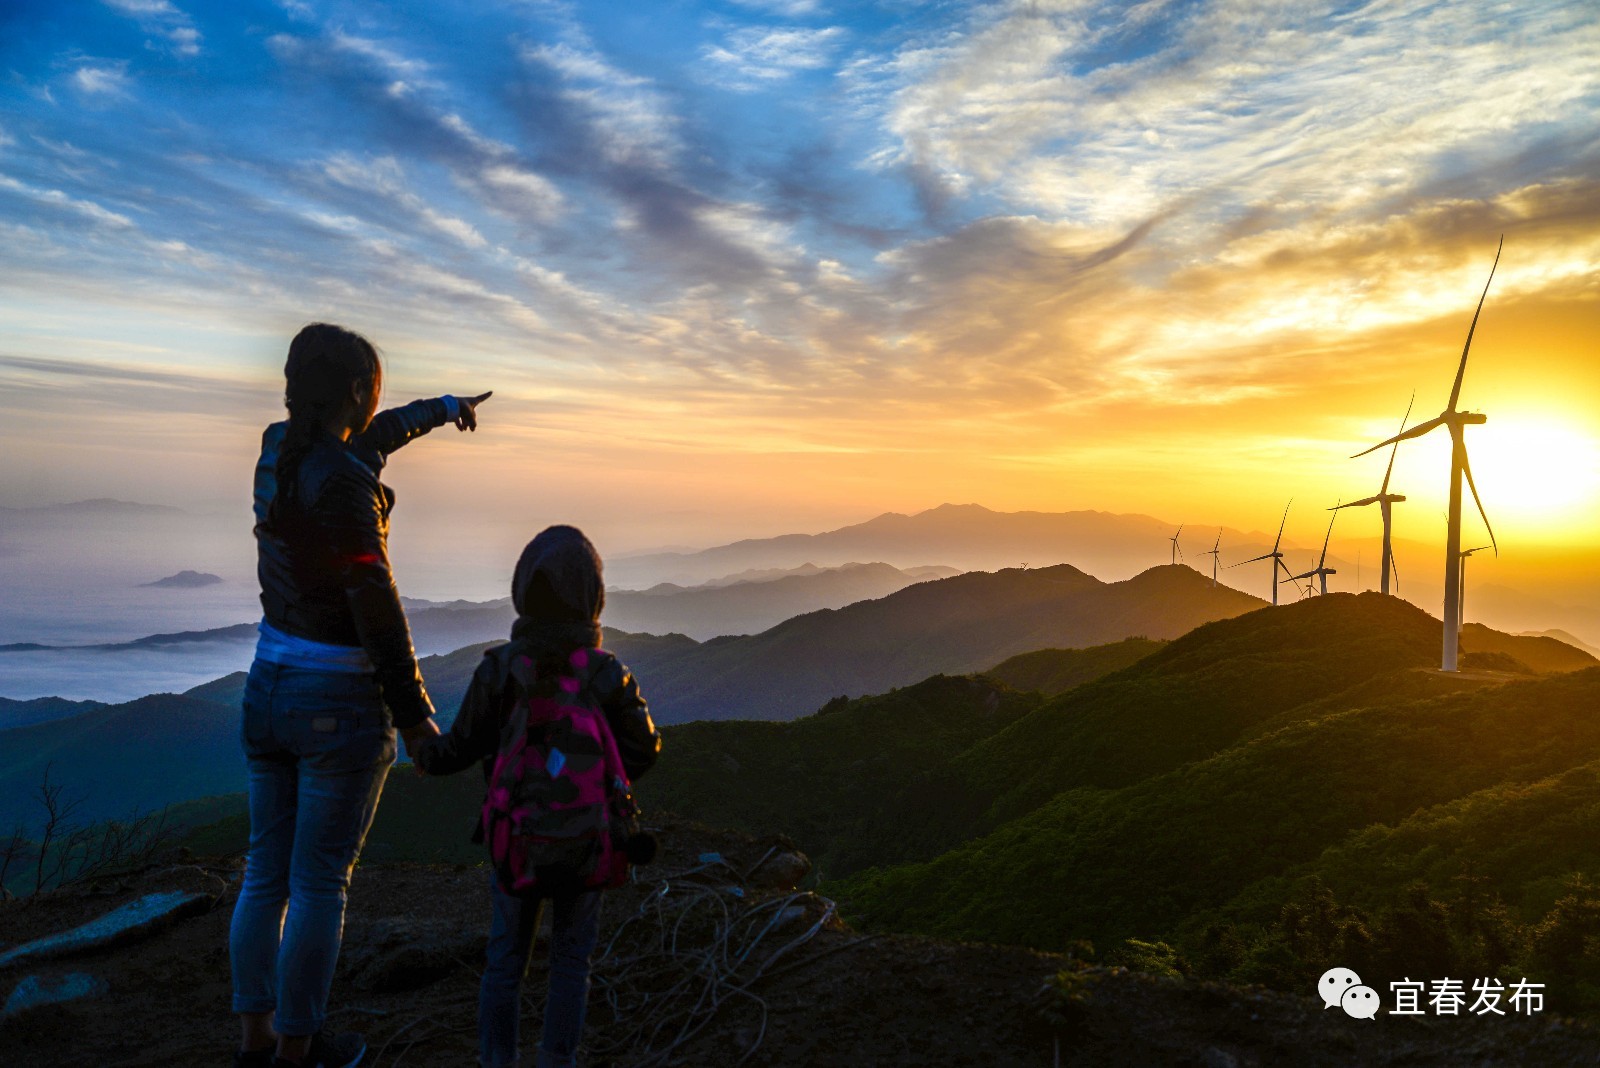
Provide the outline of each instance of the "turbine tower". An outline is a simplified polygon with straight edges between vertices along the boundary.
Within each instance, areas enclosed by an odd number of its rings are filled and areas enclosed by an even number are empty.
[[[1459,585],[1460,593],[1458,603],[1457,630],[1458,635],[1464,626],[1465,618],[1465,579],[1467,559],[1476,552],[1490,548],[1490,546],[1480,546],[1475,548],[1461,551],[1459,555]]]
[[[1286,574],[1290,574],[1290,570],[1283,561],[1283,554],[1280,550],[1281,538],[1289,507],[1292,503],[1292,498],[1285,509],[1273,551],[1249,560],[1239,562],[1228,567],[1236,567],[1270,558],[1274,560],[1272,579],[1272,605],[1278,605],[1279,568]]]
[[[1405,495],[1389,494],[1388,489],[1399,441],[1395,439],[1388,467],[1379,494],[1357,501],[1337,506],[1338,508],[1367,506],[1376,503],[1380,505],[1383,528],[1381,593],[1387,596],[1390,592],[1390,573],[1394,573],[1396,594],[1399,586],[1398,571],[1394,562],[1392,546],[1392,504],[1406,500]],[[1403,434],[1415,396],[1413,392],[1412,400],[1402,421],[1401,430]]]
[[[1220,536],[1223,529],[1219,526],[1219,532],[1213,549],[1202,555],[1213,555],[1213,586],[1217,586],[1217,570],[1219,559]]]
[[[1182,555],[1178,539],[1184,524],[1180,524],[1177,533],[1169,539],[1172,543],[1172,563],[1175,565]]]
[[[1475,328],[1503,246],[1503,235],[1490,274],[1470,325],[1447,408],[1438,416],[1356,455],[1363,455],[1399,441],[1423,436],[1442,425],[1448,428],[1452,442],[1446,551],[1445,592],[1441,670],[1451,672],[1458,670],[1460,604],[1461,502],[1461,483],[1463,474],[1490,535],[1492,548],[1498,554],[1497,543],[1472,477],[1464,439],[1464,426],[1486,423],[1485,414],[1458,410],[1457,406]]]
[[[1338,508],[1330,509],[1336,513],[1330,518],[1330,522],[1322,552],[1317,567],[1302,574],[1290,577],[1297,580],[1303,578],[1307,579],[1320,578],[1320,594],[1327,595],[1327,575],[1338,574],[1337,569],[1325,567],[1327,550],[1332,528]]]

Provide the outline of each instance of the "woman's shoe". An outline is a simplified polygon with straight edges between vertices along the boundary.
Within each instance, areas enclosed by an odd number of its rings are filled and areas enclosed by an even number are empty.
[[[272,1068],[355,1068],[363,1058],[368,1048],[363,1035],[351,1032],[334,1035],[324,1031],[313,1037],[308,1053],[303,1060],[297,1062],[276,1056],[272,1062]]]

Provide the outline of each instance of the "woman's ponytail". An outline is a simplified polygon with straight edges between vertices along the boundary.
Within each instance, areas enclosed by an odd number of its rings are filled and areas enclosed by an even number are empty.
[[[381,365],[375,348],[363,336],[333,324],[315,323],[305,326],[291,342],[285,369],[285,402],[289,416],[286,431],[276,462],[277,488],[270,511],[277,513],[281,502],[294,500],[298,493],[298,471],[301,463],[315,441],[318,430],[339,412],[351,395],[351,386],[368,386],[374,393],[381,387]]]

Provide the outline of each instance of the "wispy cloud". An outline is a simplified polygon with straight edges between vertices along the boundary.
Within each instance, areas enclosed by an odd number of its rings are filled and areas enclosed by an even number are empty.
[[[77,91],[88,96],[118,97],[126,95],[131,84],[125,61],[119,62],[93,61],[77,67],[70,76],[70,82]]]
[[[174,54],[185,57],[193,57],[200,54],[202,37],[189,16],[167,0],[102,0],[105,5],[121,14],[135,19],[146,32],[155,34],[165,39],[166,45]]]
[[[722,42],[705,46],[702,53],[707,62],[714,65],[724,83],[736,88],[753,90],[785,80],[802,71],[821,69],[829,65],[834,54],[847,35],[842,27],[830,27],[821,29],[745,27],[730,32]]]

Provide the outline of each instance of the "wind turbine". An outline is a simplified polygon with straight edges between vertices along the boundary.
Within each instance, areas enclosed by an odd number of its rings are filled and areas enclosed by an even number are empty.
[[[1464,625],[1465,607],[1465,583],[1466,563],[1468,558],[1475,553],[1484,549],[1490,548],[1490,546],[1480,546],[1472,549],[1462,550],[1459,554],[1459,584],[1460,594],[1458,604],[1457,631],[1458,635]]]
[[[1329,510],[1336,512],[1334,516],[1330,518],[1330,522],[1321,556],[1317,567],[1299,575],[1291,577],[1297,580],[1302,578],[1309,579],[1316,577],[1320,577],[1320,594],[1327,595],[1327,575],[1338,574],[1337,569],[1325,567],[1326,555],[1332,527],[1336,517],[1337,507]]]
[[[1177,542],[1183,528],[1183,524],[1181,524],[1177,532],[1173,537],[1169,539],[1172,543],[1173,549],[1172,562],[1174,566],[1182,555],[1181,548]]]
[[[1278,605],[1279,568],[1286,574],[1290,574],[1290,570],[1283,561],[1283,554],[1279,548],[1288,510],[1292,502],[1292,498],[1285,509],[1273,551],[1249,560],[1239,562],[1228,567],[1235,567],[1269,558],[1274,560],[1272,579],[1272,605]],[[1291,581],[1295,580],[1291,573]]]
[[[1366,506],[1376,503],[1380,504],[1383,527],[1383,542],[1381,592],[1385,595],[1389,594],[1390,572],[1394,572],[1396,594],[1399,584],[1397,567],[1394,562],[1391,537],[1392,503],[1406,501],[1406,496],[1387,492],[1400,438],[1395,438],[1387,470],[1379,494],[1357,501],[1337,506],[1337,508]],[[1402,434],[1414,402],[1415,392],[1400,426]]]
[[[1498,555],[1497,543],[1472,477],[1464,440],[1464,426],[1486,423],[1487,417],[1481,413],[1458,411],[1457,406],[1473,334],[1503,246],[1503,235],[1491,271],[1470,326],[1447,408],[1439,416],[1355,455],[1364,455],[1398,441],[1420,437],[1442,425],[1448,428],[1452,442],[1446,553],[1445,592],[1441,670],[1455,673],[1458,662],[1461,579],[1461,482],[1463,474],[1491,537],[1491,546]]]
[[[1219,526],[1219,532],[1213,549],[1202,555],[1213,555],[1213,582],[1214,588],[1217,584],[1217,568],[1219,561],[1220,536],[1223,529]]]

